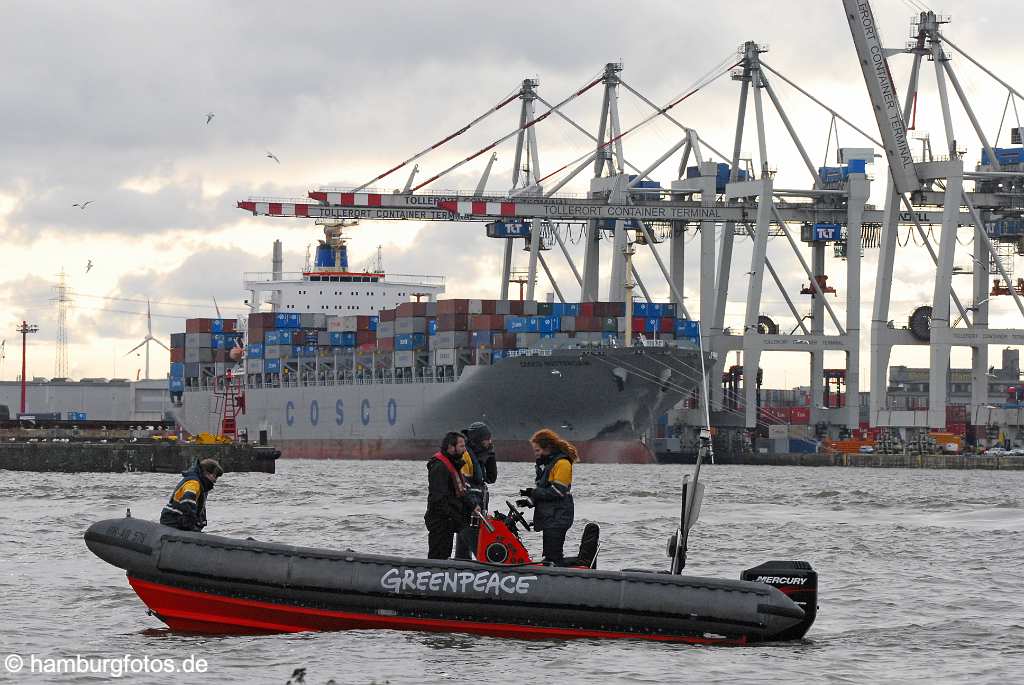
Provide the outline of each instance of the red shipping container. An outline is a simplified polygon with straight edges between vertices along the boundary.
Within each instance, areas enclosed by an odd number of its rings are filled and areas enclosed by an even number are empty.
[[[372,317],[365,315],[358,315],[357,318],[357,331],[370,331],[370,321]]]
[[[509,302],[509,313],[512,315],[522,316],[524,313],[524,305],[523,301],[519,300],[513,300]]]
[[[662,317],[659,322],[659,333],[675,333],[675,318],[669,317]]]
[[[231,333],[236,332],[237,319],[223,319],[223,333]]]
[[[184,348],[177,347],[179,348],[171,348],[170,353],[170,362],[184,362],[185,356],[185,352]]]
[[[633,333],[643,333],[645,329],[646,317],[632,317],[632,323],[631,327]]]
[[[394,351],[394,338],[392,337],[390,338],[378,338],[376,341],[376,345],[377,349],[384,351]]]
[[[398,305],[397,311],[397,317],[423,317],[427,315],[427,303],[423,302],[405,302]]]
[[[356,341],[357,347],[361,347],[364,345],[370,345],[371,347],[375,345],[376,337],[376,333],[372,331],[356,331]]]
[[[441,300],[437,302],[437,313],[439,317],[444,314],[469,314],[469,299],[448,299],[446,300]]]
[[[586,332],[601,332],[603,329],[602,319],[592,316],[578,316],[576,319],[576,330]]]
[[[964,423],[956,422],[958,423],[948,423],[946,428],[947,432],[951,433],[955,435],[962,436],[966,435],[967,425]]]
[[[591,302],[580,303],[580,310],[578,316],[583,317],[592,317],[596,316],[595,311],[595,303]]]
[[[212,328],[212,320],[207,318],[195,318],[186,320],[186,333],[210,333]]]
[[[379,322],[394,322],[397,316],[397,312],[396,309],[384,309],[379,311]]]
[[[369,344],[361,344],[357,346],[357,350],[361,352],[372,352],[378,349],[377,345],[374,342]],[[391,340],[393,343],[393,339],[381,339],[384,340]]]
[[[451,331],[467,331],[469,328],[469,315],[465,313],[438,313],[436,327],[438,332]]]
[[[255,329],[267,329],[274,328],[275,324],[275,317],[274,313],[266,312],[262,312],[258,313],[252,313],[248,315],[248,327],[250,330]]]
[[[966,423],[968,414],[966,405],[947,405],[946,412],[947,422]]]
[[[496,314],[496,300],[481,300],[481,310],[482,314],[487,315],[492,315]]]
[[[501,315],[491,314],[482,314],[480,315],[471,315],[469,323],[470,330],[477,331],[500,331],[504,330],[504,321],[505,317]]]
[[[810,422],[810,408],[805,406],[806,407],[790,407],[790,423],[797,425],[808,425]]]

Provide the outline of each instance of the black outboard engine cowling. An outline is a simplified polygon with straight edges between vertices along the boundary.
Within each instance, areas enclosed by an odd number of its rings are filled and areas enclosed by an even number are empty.
[[[806,612],[803,621],[777,636],[781,640],[800,639],[805,635],[815,620],[817,609],[817,596],[818,576],[809,563],[804,561],[776,561],[767,562],[756,567],[742,572],[740,580],[764,583],[775,587],[785,594]]]

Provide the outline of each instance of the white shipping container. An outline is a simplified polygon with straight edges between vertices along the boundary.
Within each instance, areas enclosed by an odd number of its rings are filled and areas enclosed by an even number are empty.
[[[251,358],[246,360],[246,372],[249,374],[262,374],[264,367],[264,359],[253,359]]]
[[[458,354],[454,348],[439,348],[434,350],[433,351],[433,364],[439,366],[450,365],[454,365]]]
[[[468,301],[468,312],[470,315],[477,314],[482,314],[482,301],[477,299],[476,301],[472,299]]]
[[[343,326],[344,324],[343,318],[335,316],[329,316],[327,319],[327,331],[332,332],[344,332]]]
[[[397,351],[393,353],[394,366],[401,368],[410,367],[414,366],[415,356],[415,351]]]

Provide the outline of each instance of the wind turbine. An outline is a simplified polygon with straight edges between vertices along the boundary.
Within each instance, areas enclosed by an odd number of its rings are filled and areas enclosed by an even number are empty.
[[[127,352],[124,356],[129,355],[145,345],[145,380],[150,380],[150,357],[148,344],[152,341],[170,351],[164,343],[152,336],[152,327],[150,303],[147,297],[147,334],[141,343]]]

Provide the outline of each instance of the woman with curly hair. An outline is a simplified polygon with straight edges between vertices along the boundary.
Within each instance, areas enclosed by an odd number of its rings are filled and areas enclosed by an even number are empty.
[[[521,490],[521,494],[529,498],[535,508],[533,526],[543,533],[543,561],[561,564],[564,560],[563,548],[567,532],[574,522],[574,504],[571,491],[573,464],[580,461],[576,447],[551,430],[543,429],[534,433],[530,440],[536,459],[536,479],[534,487]]]

